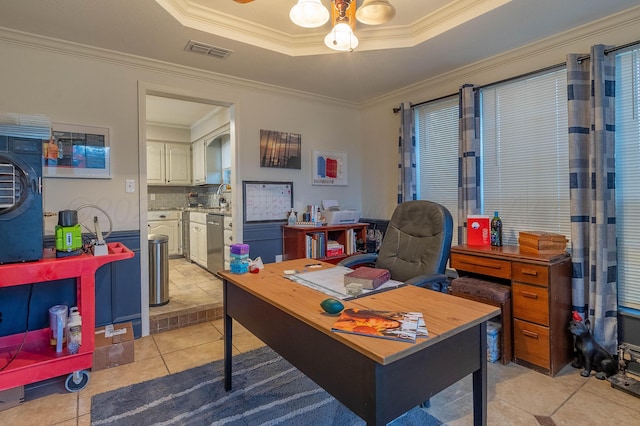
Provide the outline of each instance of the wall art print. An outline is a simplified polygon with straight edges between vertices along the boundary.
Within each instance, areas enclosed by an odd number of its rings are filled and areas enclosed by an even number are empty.
[[[313,151],[313,158],[312,162],[313,166],[313,172],[312,185],[334,185],[336,186],[348,184],[347,177],[347,153],[335,152]]]
[[[84,178],[110,178],[110,155],[109,128],[53,123],[51,139],[43,141],[43,177]]]
[[[286,168],[291,169],[301,169],[301,134],[291,133],[260,129],[260,167]]]

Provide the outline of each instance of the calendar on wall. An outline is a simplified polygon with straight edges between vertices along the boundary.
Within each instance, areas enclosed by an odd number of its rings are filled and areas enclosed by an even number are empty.
[[[255,181],[243,181],[244,222],[286,222],[288,214],[293,209],[293,182]]]

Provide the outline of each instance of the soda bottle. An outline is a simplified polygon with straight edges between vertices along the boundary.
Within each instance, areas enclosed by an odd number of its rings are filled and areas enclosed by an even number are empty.
[[[497,211],[495,211],[494,216],[491,221],[491,245],[499,247],[502,246],[502,222],[499,216]]]

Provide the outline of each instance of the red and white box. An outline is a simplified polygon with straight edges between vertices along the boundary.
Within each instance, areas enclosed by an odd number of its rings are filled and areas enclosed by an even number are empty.
[[[467,218],[467,245],[472,246],[491,246],[490,235],[490,223],[491,217],[483,215],[469,215]]]

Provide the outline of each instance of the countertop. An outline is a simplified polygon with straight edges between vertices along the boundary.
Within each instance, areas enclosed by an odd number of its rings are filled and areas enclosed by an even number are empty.
[[[219,207],[188,207],[174,208],[168,207],[166,208],[149,208],[148,211],[186,211],[199,212],[219,214],[226,216],[231,216],[231,209],[223,209]]]

